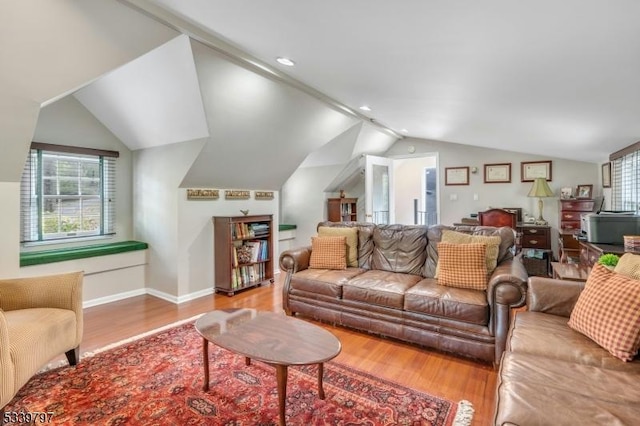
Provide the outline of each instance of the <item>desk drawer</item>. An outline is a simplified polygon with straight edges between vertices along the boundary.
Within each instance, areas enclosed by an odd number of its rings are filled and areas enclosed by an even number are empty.
[[[565,211],[569,210],[579,212],[591,212],[593,209],[595,204],[594,200],[561,200],[561,210]]]
[[[521,227],[522,237],[522,247],[524,248],[551,249],[550,238],[550,228],[544,227]]]
[[[564,221],[576,221],[580,222],[582,213],[584,212],[568,211],[562,211],[561,216],[561,220]]]

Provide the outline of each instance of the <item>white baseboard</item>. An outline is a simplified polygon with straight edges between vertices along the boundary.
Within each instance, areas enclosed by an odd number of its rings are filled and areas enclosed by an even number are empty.
[[[202,297],[213,294],[213,288],[201,290],[193,293],[177,297],[161,291],[151,288],[146,288],[120,293],[109,296],[94,299],[83,302],[83,308],[87,308],[117,301],[146,294],[156,297],[175,304],[179,304]]]
[[[146,289],[138,289],[132,291],[120,293],[108,296],[93,299],[83,302],[83,308],[87,308],[113,302],[125,299],[132,297],[143,295],[147,293]]]

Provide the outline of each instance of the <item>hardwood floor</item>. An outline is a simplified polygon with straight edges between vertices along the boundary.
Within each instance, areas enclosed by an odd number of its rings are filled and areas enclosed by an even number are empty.
[[[490,365],[431,351],[423,348],[340,327],[317,323],[335,334],[342,341],[343,349],[336,361],[407,386],[455,401],[465,399],[472,402],[475,410],[473,425],[490,425],[492,420],[497,374]],[[182,319],[212,310],[234,307],[249,307],[282,313],[281,293],[283,273],[273,285],[251,289],[231,297],[224,295],[212,295],[178,305],[150,296],[141,296],[85,309],[84,336],[80,352],[87,352]]]

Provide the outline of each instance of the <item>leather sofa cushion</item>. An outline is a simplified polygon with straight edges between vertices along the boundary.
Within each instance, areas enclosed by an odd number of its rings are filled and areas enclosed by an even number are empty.
[[[507,344],[510,351],[520,353],[542,356],[548,358],[617,370],[635,370],[640,372],[640,359],[632,362],[624,362],[612,355],[592,340],[580,333],[570,328],[566,317],[537,312],[517,312],[514,319]]]
[[[497,392],[497,402],[499,408],[494,424],[499,425],[509,424],[520,425],[626,425],[637,424],[640,414],[640,371],[620,371],[605,369],[593,366],[560,361],[556,359],[527,354],[506,352],[503,358]]]
[[[427,233],[427,227],[423,226],[397,225],[378,225],[373,232],[373,242],[374,246],[372,256],[372,269],[406,274],[421,275],[423,271],[424,264],[426,259]]]
[[[343,285],[343,300],[356,301],[398,309],[402,309],[404,305],[404,296],[406,291],[420,281],[422,277],[417,275],[405,274],[391,272],[378,270],[370,270],[353,278]]]
[[[454,319],[480,325],[487,325],[489,320],[489,307],[485,291],[449,287],[438,285],[437,279],[427,278],[422,280],[406,291],[404,299],[404,309],[408,311],[422,313],[443,318]]]
[[[339,298],[342,298],[342,285],[352,278],[364,272],[364,269],[356,268],[348,268],[345,270],[312,269],[306,269],[293,274],[291,278],[291,285],[292,289]]]

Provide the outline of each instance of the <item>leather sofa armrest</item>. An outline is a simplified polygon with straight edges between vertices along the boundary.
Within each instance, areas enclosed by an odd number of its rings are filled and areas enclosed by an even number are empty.
[[[516,257],[502,262],[497,266],[489,279],[487,290],[488,303],[492,306],[497,303],[509,306],[513,308],[523,306],[526,301],[527,285],[528,275],[524,266],[519,257]]]
[[[497,368],[505,349],[511,318],[511,309],[523,306],[526,301],[528,275],[524,266],[519,257],[515,257],[505,261],[498,265],[490,277],[487,290],[487,299],[490,307],[489,330],[490,334],[494,336],[495,340],[495,344],[494,367]]]
[[[309,268],[309,263],[311,252],[311,246],[308,246],[284,251],[280,256],[279,262],[281,271],[284,271],[290,274]]]
[[[540,277],[531,277],[528,282],[529,290],[527,297],[527,307],[529,311],[541,312],[566,317],[570,317],[573,308],[585,284],[584,282],[569,281]]]

